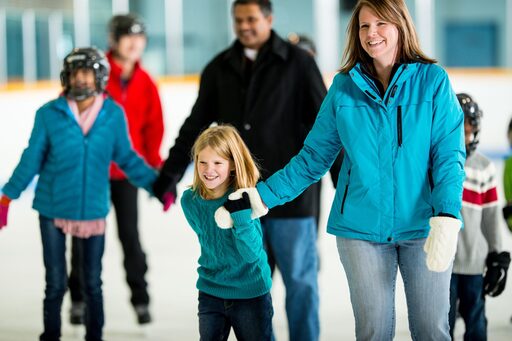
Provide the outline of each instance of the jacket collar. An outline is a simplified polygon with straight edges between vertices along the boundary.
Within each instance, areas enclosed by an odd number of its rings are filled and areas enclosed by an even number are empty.
[[[120,79],[121,78],[122,70],[121,66],[116,63],[113,56],[113,51],[109,49],[106,55],[106,56],[110,65],[111,70],[110,71],[110,78],[116,79]],[[137,61],[134,66],[134,70],[132,75],[132,79],[134,76],[141,67],[140,65],[140,61]]]
[[[69,116],[75,120],[75,118],[71,110],[68,105],[66,97],[62,94],[54,100],[51,104],[54,109],[60,111],[66,115]],[[103,114],[106,107],[108,111],[109,110],[111,103],[110,98],[109,96],[105,96],[103,105],[98,115],[97,120],[101,117],[99,116],[104,116]]]
[[[283,60],[287,60],[289,56],[289,48],[284,40],[273,30],[271,30],[271,34],[268,41],[260,48],[257,59],[262,55],[266,54],[268,52],[278,57]],[[224,59],[237,64],[242,60],[244,46],[240,42],[237,38],[228,50],[226,54],[224,55]]]
[[[360,63],[356,64],[349,72],[349,76],[359,89],[371,98],[372,100],[381,104],[387,103],[388,93],[392,92],[396,92],[396,89],[401,87],[404,82],[412,76],[418,67],[418,63],[416,62],[401,64],[394,74],[387,89],[385,94],[381,97],[379,90],[375,84],[368,75],[366,75]]]
[[[64,111],[67,111],[68,109],[67,101],[65,96],[64,95],[63,93],[56,98],[53,103],[56,109]]]

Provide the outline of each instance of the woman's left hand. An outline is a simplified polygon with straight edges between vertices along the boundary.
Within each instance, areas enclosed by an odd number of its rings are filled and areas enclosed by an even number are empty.
[[[458,236],[462,223],[459,219],[444,216],[431,217],[429,223],[431,228],[424,247],[424,250],[427,254],[426,261],[428,269],[435,272],[443,272],[447,270],[454,258],[456,252]]]

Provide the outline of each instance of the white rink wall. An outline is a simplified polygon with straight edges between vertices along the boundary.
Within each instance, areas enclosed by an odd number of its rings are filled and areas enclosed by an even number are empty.
[[[506,133],[509,121],[512,116],[512,74],[499,73],[488,73],[484,75],[475,73],[465,75],[458,71],[450,75],[454,91],[459,92],[467,92],[475,98],[484,112],[480,146],[480,151],[493,158],[499,159],[508,152],[508,143],[506,137]],[[42,89],[11,91],[0,91],[0,154],[1,158],[0,177],[0,187],[6,182],[26,145],[31,131],[35,111],[47,101],[57,96],[61,89],[57,85]],[[198,84],[194,82],[171,82],[163,82],[160,86],[160,91],[164,109],[166,130],[161,152],[163,156],[167,155],[168,147],[172,145],[182,123],[188,115],[197,95]]]

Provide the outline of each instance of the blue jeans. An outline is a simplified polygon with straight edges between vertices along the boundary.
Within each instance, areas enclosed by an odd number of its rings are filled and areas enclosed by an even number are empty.
[[[53,219],[39,216],[43,248],[43,256],[46,273],[45,277],[46,281],[45,296],[43,304],[44,322],[44,333],[39,337],[41,341],[51,341],[60,340],[61,332],[61,309],[63,298],[67,288],[66,249],[66,235],[54,225]],[[102,341],[102,332],[104,320],[101,273],[102,268],[101,261],[104,250],[104,235],[94,236],[87,239],[81,239],[83,252],[84,289],[86,308],[85,322],[86,326],[86,341]]]
[[[293,341],[315,341],[319,339],[320,328],[319,319],[318,266],[318,255],[316,243],[317,235],[316,224],[314,216],[304,218],[263,218],[261,221],[265,244],[268,253],[272,254],[281,273],[286,290],[286,310],[288,321],[289,339]]]
[[[466,275],[452,274],[451,278],[450,293],[450,297],[451,305],[449,315],[450,333],[453,337],[457,308],[465,323],[465,327],[464,340],[473,340],[478,341],[487,340],[487,320],[485,314],[485,297],[483,294],[483,275]]]
[[[346,273],[355,320],[357,340],[392,340],[395,333],[395,294],[397,271],[399,267],[403,279],[408,310],[409,328],[413,340],[428,340],[437,341],[450,340],[448,319],[449,305],[449,292],[451,267],[443,273],[431,272],[426,266],[426,253],[422,250],[426,239],[420,239],[401,241],[394,243],[378,243],[337,237],[337,245],[340,258]]]
[[[200,339],[202,341],[226,341],[228,337],[232,326],[237,340],[246,341],[272,341],[272,322],[273,312],[272,301],[270,293],[251,299],[223,299],[209,295],[203,292],[199,292],[199,313],[198,311]]]

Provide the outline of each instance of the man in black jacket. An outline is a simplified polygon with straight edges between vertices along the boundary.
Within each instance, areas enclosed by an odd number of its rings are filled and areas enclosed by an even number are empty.
[[[280,169],[301,149],[304,140],[311,128],[326,92],[322,77],[312,56],[302,49],[285,41],[272,30],[271,2],[267,0],[235,0],[232,9],[235,33],[238,39],[227,49],[215,57],[202,72],[198,97],[189,116],[184,123],[154,186],[155,195],[162,200],[165,194],[171,192],[176,198],[176,185],[183,175],[190,161],[190,150],[198,134],[213,123],[228,123],[236,127],[261,167],[263,179]],[[319,340],[318,297],[316,231],[316,218],[319,196],[316,186],[312,186],[291,203],[275,208],[261,220],[269,260],[274,260],[281,272],[287,293],[286,304],[290,340]]]

